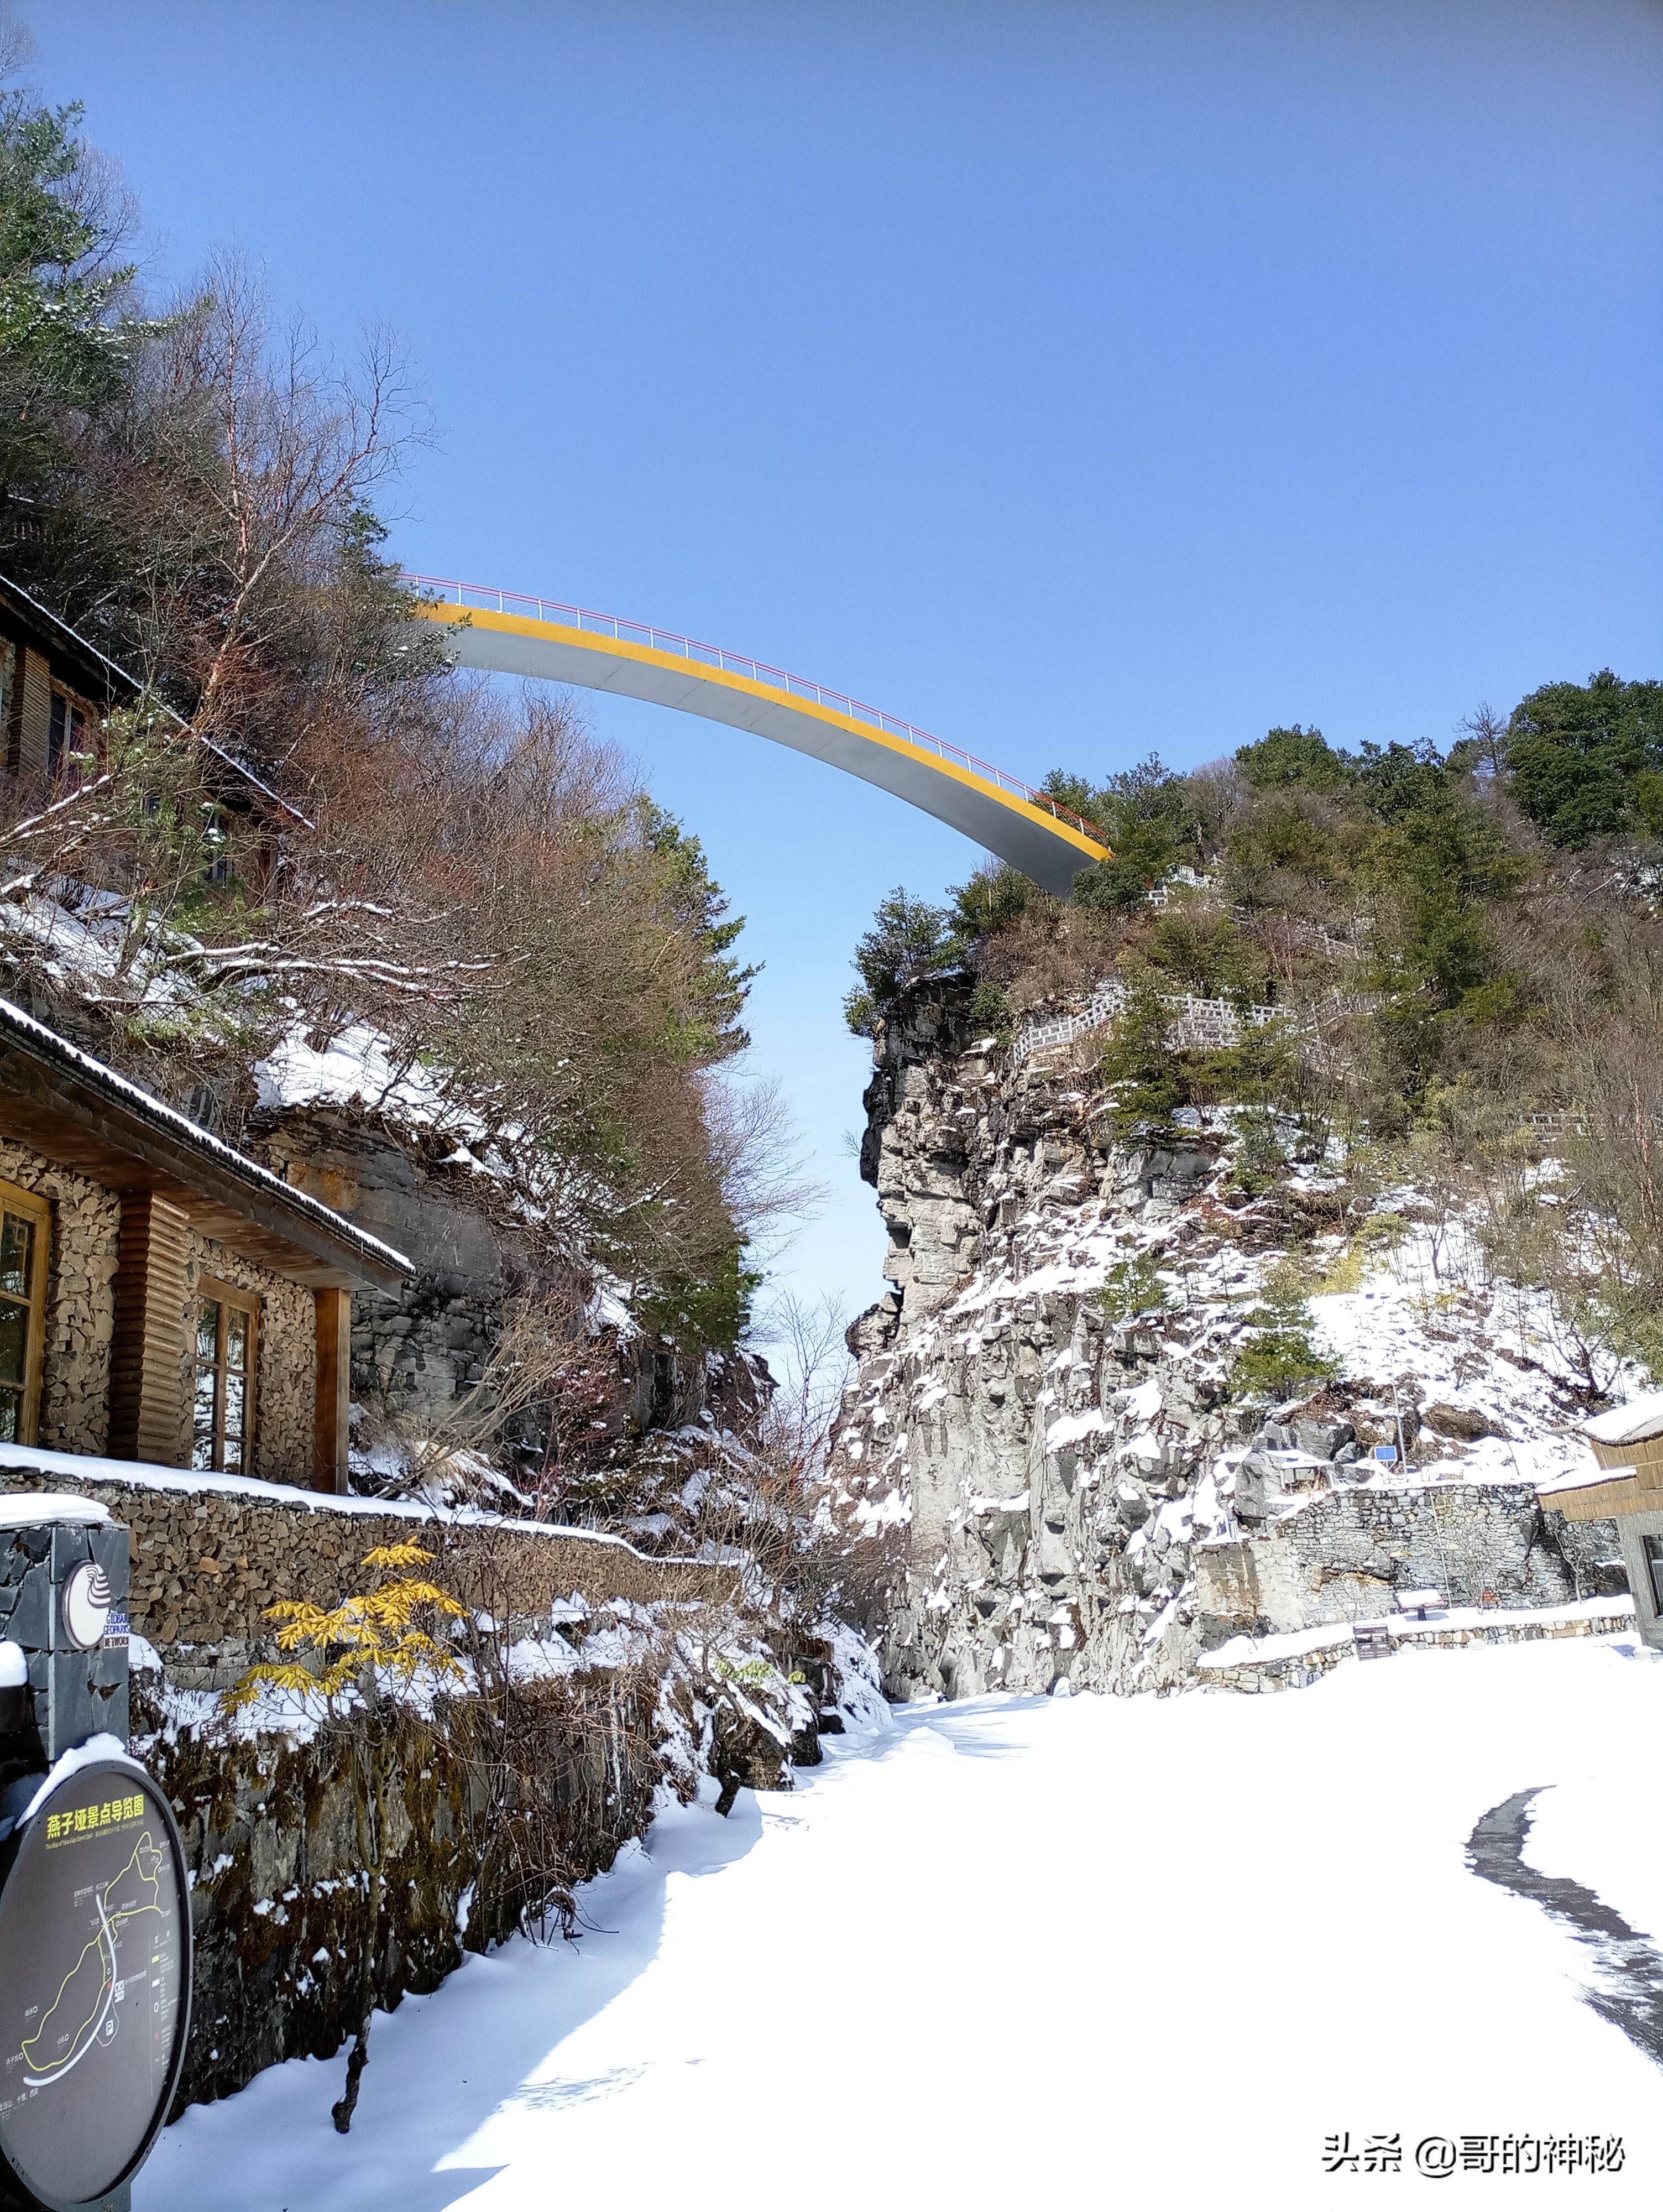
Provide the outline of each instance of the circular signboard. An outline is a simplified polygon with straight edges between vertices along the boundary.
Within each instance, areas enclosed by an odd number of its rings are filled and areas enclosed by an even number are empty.
[[[83,1562],[74,1569],[64,1586],[62,1604],[64,1627],[74,1647],[81,1650],[89,1650],[100,1644],[112,1604],[112,1589],[103,1567],[93,1562]]]
[[[183,1853],[171,1809],[141,1768],[113,1758],[94,1761],[64,1778],[0,1850],[0,2158],[11,2179],[0,2201],[37,2202],[60,2212],[95,2201],[116,2187],[139,2166],[167,2115],[184,2057],[190,1995],[190,1908]]]

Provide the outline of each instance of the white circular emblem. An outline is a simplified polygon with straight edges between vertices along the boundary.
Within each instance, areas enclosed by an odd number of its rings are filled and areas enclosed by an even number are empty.
[[[72,1644],[80,1650],[92,1650],[101,1643],[112,1601],[112,1589],[104,1569],[94,1563],[84,1562],[74,1570],[64,1587],[62,1607],[64,1628]]]

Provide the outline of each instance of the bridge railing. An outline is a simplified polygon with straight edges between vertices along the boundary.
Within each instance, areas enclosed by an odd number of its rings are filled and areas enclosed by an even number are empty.
[[[519,615],[629,642],[685,659],[691,664],[735,673],[805,699],[892,734],[967,769],[1108,848],[1109,841],[1097,827],[1041,790],[920,728],[850,696],[752,658],[640,623],[543,598],[404,571],[403,582],[421,598],[483,611]]]

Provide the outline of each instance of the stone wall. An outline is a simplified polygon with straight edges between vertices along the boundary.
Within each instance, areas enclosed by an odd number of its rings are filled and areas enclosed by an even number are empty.
[[[501,1828],[488,1763],[474,1754],[466,1705],[446,1706],[433,1721],[386,1710],[323,1728],[307,1741],[275,1735],[240,1741],[221,1725],[166,1726],[153,1675],[134,1680],[134,1753],[149,1765],[179,1816],[191,1873],[195,1958],[189,2051],[175,2109],[234,2093],[262,2069],[294,2056],[332,2057],[357,2029],[367,1958],[375,2003],[390,2009],[409,1991],[430,1991],[472,1950],[511,1931],[519,1900],[493,1890],[489,1841]],[[562,1686],[544,1734],[555,1771],[556,1845],[566,1877],[580,1880],[607,1869],[622,1842],[646,1831],[661,1768],[652,1743],[650,1701],[616,1677],[593,1674]],[[367,1863],[382,1858],[382,1908],[371,1931]],[[325,2126],[340,2078],[319,2081],[317,2124]]]
[[[1393,1610],[1398,1591],[1435,1588],[1450,1606],[1558,1607],[1589,1595],[1530,1484],[1440,1484],[1329,1491],[1241,1540],[1198,1544],[1193,1554],[1196,1609],[1205,1619],[1204,1641],[1209,1648],[1235,1634],[1274,1635],[1344,1622],[1376,1620]]]
[[[223,1686],[270,1644],[273,1631],[265,1609],[282,1600],[303,1599],[331,1607],[358,1586],[357,1565],[370,1548],[415,1538],[440,1556],[436,1571],[457,1594],[500,1615],[543,1620],[555,1603],[575,1592],[589,1601],[672,1598],[721,1603],[733,1595],[737,1577],[730,1569],[647,1559],[618,1540],[510,1522],[463,1521],[304,1492],[284,1498],[233,1480],[151,1471],[123,1479],[106,1462],[94,1473],[58,1458],[32,1470],[15,1449],[0,1469],[0,1492],[39,1490],[82,1493],[100,1500],[130,1530],[131,1626],[166,1657],[173,1678],[187,1686]]]
[[[110,1359],[113,1323],[113,1281],[118,1262],[120,1212],[118,1196],[85,1177],[51,1165],[40,1155],[9,1141],[0,1141],[0,1176],[49,1200],[52,1207],[50,1267],[39,1426],[41,1444],[64,1451],[98,1454],[106,1449],[109,1431]]]
[[[1369,1664],[1404,1650],[1455,1649],[1619,1634],[1635,1626],[1634,1600],[1622,1597],[1590,1600],[1582,1606],[1524,1611],[1496,1610],[1445,1620],[1434,1613],[1423,1622],[1403,1615],[1383,1623],[1384,1646],[1376,1641]],[[1307,1686],[1325,1674],[1362,1656],[1355,1634],[1338,1628],[1321,1642],[1293,1637],[1235,1640],[1202,1659],[1197,1669],[1201,1687],[1255,1694]]]

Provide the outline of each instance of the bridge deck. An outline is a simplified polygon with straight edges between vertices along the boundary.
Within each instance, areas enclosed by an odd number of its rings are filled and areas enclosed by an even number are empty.
[[[410,576],[422,618],[447,626],[458,665],[629,696],[753,732],[860,777],[945,822],[1060,897],[1069,897],[1077,870],[1109,854],[1101,832],[1045,794],[903,721],[777,669],[678,635],[574,607],[419,576]]]

